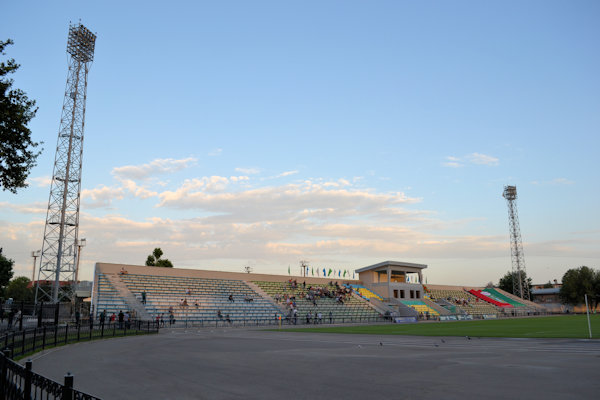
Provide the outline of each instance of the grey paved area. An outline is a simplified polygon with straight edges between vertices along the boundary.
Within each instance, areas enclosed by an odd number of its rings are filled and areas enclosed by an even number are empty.
[[[67,371],[74,372],[76,388],[106,399],[369,399],[598,399],[600,395],[600,341],[527,339],[483,339],[321,334],[230,329],[208,330],[165,330],[161,334],[76,344],[56,349],[34,358],[33,370],[60,381]]]

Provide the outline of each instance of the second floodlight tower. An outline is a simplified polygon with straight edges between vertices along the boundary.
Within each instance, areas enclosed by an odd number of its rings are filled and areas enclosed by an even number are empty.
[[[516,204],[517,194],[516,186],[504,186],[503,197],[507,200],[509,219],[509,225],[511,248],[512,274],[513,280],[513,294],[525,300],[530,300],[529,287],[527,283],[522,278],[526,276],[526,272],[520,228]]]
[[[68,75],[62,111],[47,213],[42,251],[35,296],[36,301],[50,301],[55,302],[71,300],[76,278],[80,197],[85,114],[88,73],[94,57],[96,35],[80,23],[69,26],[67,50],[69,57]],[[51,284],[50,290],[46,284]]]

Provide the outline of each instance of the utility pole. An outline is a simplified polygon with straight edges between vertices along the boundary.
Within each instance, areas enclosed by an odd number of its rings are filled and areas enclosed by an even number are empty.
[[[36,250],[38,251],[33,251],[32,250],[31,255],[33,257],[32,280],[31,278],[32,285],[34,284],[35,280],[35,274],[37,262],[36,261],[39,256],[40,258],[41,252],[41,250]]]

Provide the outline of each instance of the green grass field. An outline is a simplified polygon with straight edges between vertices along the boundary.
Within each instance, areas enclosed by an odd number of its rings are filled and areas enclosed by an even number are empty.
[[[402,324],[368,325],[342,327],[294,328],[285,330],[294,331],[328,333],[361,334],[396,335],[435,336],[457,336],[490,337],[533,338],[589,338],[587,319],[585,315],[571,315],[567,316],[538,317],[509,319],[445,322]],[[590,316],[593,335],[594,339],[600,338],[600,314]]]

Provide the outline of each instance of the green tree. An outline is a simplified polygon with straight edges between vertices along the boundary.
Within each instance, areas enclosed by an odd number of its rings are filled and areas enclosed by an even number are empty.
[[[12,279],[6,288],[5,293],[5,298],[11,298],[15,301],[33,302],[34,298],[34,293],[30,285],[31,281],[26,277],[21,277],[23,276]]]
[[[14,264],[14,261],[5,257],[2,253],[3,249],[0,247],[0,295],[3,295],[5,288],[8,284],[13,276],[13,273],[12,269]]]
[[[585,303],[585,299],[584,295],[587,294],[590,305],[594,310],[600,299],[600,272],[586,266],[582,266],[575,269],[570,269],[563,275],[561,288],[559,294],[559,296],[564,303],[572,305],[577,305]]]
[[[514,294],[513,287],[513,282],[516,281],[518,282],[518,273],[516,272],[509,271],[499,280],[498,287],[501,289],[509,293]],[[532,287],[532,279],[528,278],[525,271],[521,271],[521,275],[523,287],[528,287],[530,294]]]
[[[164,254],[163,251],[159,248],[155,248],[152,254],[148,255],[145,265],[148,266],[155,266],[162,267],[173,268],[173,265],[171,261],[167,259],[163,259],[160,257]]]
[[[34,100],[30,100],[22,90],[12,88],[13,80],[6,78],[7,75],[16,71],[20,65],[16,63],[14,59],[0,62],[0,186],[4,189],[16,194],[17,189],[27,187],[26,180],[31,170],[36,164],[36,160],[41,152],[35,152],[35,148],[41,143],[32,142],[31,131],[27,125],[37,112]],[[5,41],[0,41],[0,55],[5,55],[4,50],[7,46],[14,43],[9,39]]]

